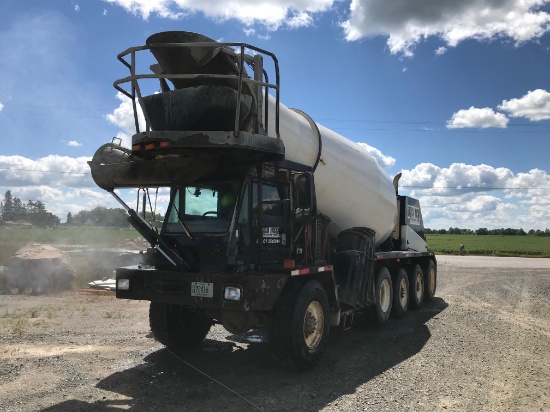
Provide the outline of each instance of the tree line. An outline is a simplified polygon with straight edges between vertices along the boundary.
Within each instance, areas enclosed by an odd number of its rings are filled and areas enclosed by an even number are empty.
[[[83,210],[73,215],[70,211],[67,215],[66,224],[69,225],[85,225],[105,227],[126,227],[130,224],[126,220],[128,216],[124,209],[116,208],[97,207],[91,210]]]
[[[47,211],[46,206],[42,201],[36,201],[30,200],[25,204],[20,198],[13,196],[10,190],[5,192],[2,202],[0,200],[0,220],[4,222],[29,223],[35,226],[42,227],[55,227],[61,223],[59,217]],[[106,227],[129,227],[127,212],[121,208],[109,208],[100,206],[90,210],[83,210],[73,214],[70,212],[67,214],[66,225],[84,225]],[[145,218],[148,220],[163,221],[163,216],[159,214],[146,213]]]
[[[90,210],[83,210],[73,215],[70,211],[67,215],[66,224],[69,225],[86,225],[104,227],[129,227],[127,212],[121,208],[109,208],[100,206]],[[163,216],[155,213],[154,220],[159,221],[163,221]],[[153,217],[152,213],[146,212],[145,220],[151,220]]]
[[[482,228],[476,229],[478,230],[455,228],[451,227],[448,229],[432,229],[426,228],[425,231],[426,234],[442,234],[477,235],[494,235],[517,236],[529,236],[550,237],[550,229],[545,229],[544,231],[539,229],[535,230],[531,229],[526,233],[522,228],[518,229],[508,228],[492,229]]]
[[[26,204],[19,198],[13,196],[9,189],[5,194],[3,199],[0,203],[0,216],[2,221],[7,222],[23,222],[42,227],[56,227],[60,222],[59,217],[47,211],[44,203],[40,201],[35,201],[29,200]]]

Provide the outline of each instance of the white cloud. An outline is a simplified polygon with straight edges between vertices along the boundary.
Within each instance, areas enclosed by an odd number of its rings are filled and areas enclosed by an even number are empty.
[[[170,0],[104,0],[109,3],[113,3],[122,7],[128,11],[136,15],[140,15],[144,20],[148,20],[151,14],[155,14],[163,18],[169,18],[173,19],[177,18],[177,13],[173,13],[168,6],[172,3]]]
[[[524,42],[537,39],[550,30],[550,14],[543,10],[550,0],[429,0],[351,0],[349,19],[342,24],[347,40],[352,41],[367,37],[388,36],[387,44],[391,53],[412,56],[415,45],[429,37],[439,37],[449,46],[453,47],[465,40],[471,39],[478,40],[511,39],[518,45]]]
[[[4,106],[1,102],[0,105],[0,113],[4,108]]]
[[[380,150],[373,147],[365,143],[357,142],[358,145],[369,154],[378,162],[381,167],[386,168],[390,168],[394,166],[396,161],[394,157],[384,155]]]
[[[243,28],[243,30],[244,34],[248,37],[252,36],[256,33],[255,29],[251,28]]]
[[[449,189],[458,189],[466,191],[479,191],[479,189],[489,190],[492,188],[500,188],[515,187],[519,183],[515,180],[522,174],[515,176],[512,171],[506,168],[495,168],[484,164],[478,165],[469,165],[462,163],[455,163],[447,168],[442,168],[430,163],[423,163],[418,165],[413,169],[409,171],[405,170],[400,181],[400,186],[406,186],[422,188],[432,188],[429,193],[435,193],[443,195],[456,193],[456,191],[449,191]],[[523,186],[521,187],[528,187],[528,183]],[[532,176],[530,173],[525,176]]]
[[[106,116],[107,120],[113,124],[121,128],[126,134],[133,134],[136,132],[132,100],[120,92],[117,92],[116,98],[121,102],[117,108],[111,113]],[[145,124],[143,113],[139,110],[138,116],[140,124],[140,128],[143,128]]]
[[[275,0],[268,0],[260,2],[253,0],[241,0],[233,2],[228,2],[224,0],[211,0],[207,1],[199,0],[106,0],[107,2],[118,5],[130,12],[141,17],[146,21],[152,14],[162,18],[178,19],[193,13],[199,12],[212,19],[222,21],[233,19],[241,22],[248,26],[255,24],[261,24],[272,30],[285,26],[291,28],[312,26],[314,14],[329,10],[336,0],[287,0],[283,2]]]
[[[7,190],[11,191],[13,196],[20,198],[24,202],[31,200],[39,200],[45,203],[47,210],[55,214],[63,220],[65,219],[67,212],[75,213],[81,210],[89,210],[97,206],[118,207],[118,203],[105,191],[98,189],[92,179],[87,161],[92,159],[85,157],[73,158],[66,156],[52,155],[34,160],[21,156],[0,156],[0,197]],[[123,197],[131,203],[135,198],[135,194]]]
[[[470,165],[455,163],[445,169],[430,163],[423,163],[410,170],[404,170],[400,183],[400,194],[407,193],[420,199],[425,225],[431,228],[439,228],[458,227],[476,229],[482,227],[495,228],[508,227],[528,229],[544,229],[550,226],[550,175],[545,171],[537,169],[515,174],[507,168],[496,168],[486,165]]]
[[[511,117],[524,117],[532,121],[546,120],[550,119],[550,92],[541,89],[537,89],[529,92],[521,98],[515,98],[508,100],[504,100],[498,107],[500,110],[508,112]]]
[[[74,7],[75,12],[79,12],[80,10],[80,8],[78,4],[77,3]]]
[[[458,206],[458,208],[463,210],[472,212],[495,211],[501,202],[501,201],[498,197],[486,195],[480,195]]]
[[[82,187],[96,187],[91,178],[87,161],[92,159],[85,157],[72,158],[66,156],[50,155],[45,157],[34,160],[21,156],[0,156],[0,187],[47,186],[53,188]]]
[[[439,56],[444,54],[446,53],[448,49],[445,47],[440,47],[435,50],[435,54]]]
[[[472,106],[468,109],[463,109],[453,114],[451,119],[447,123],[447,128],[470,128],[474,127],[487,128],[491,127],[506,128],[509,120],[504,114],[495,112],[490,108],[476,108]]]
[[[292,15],[287,19],[286,23],[290,28],[307,27],[312,26],[313,24],[313,19],[312,17],[309,13],[302,11],[299,12]]]
[[[83,145],[77,141],[73,140],[72,140],[68,142],[67,145],[73,147],[80,147]]]
[[[512,203],[503,200],[495,196],[466,194],[449,198],[437,198],[419,195],[425,226],[435,229],[454,227],[466,228],[474,230],[482,227],[489,228],[500,228],[504,227],[521,228],[525,230],[540,228],[545,223],[537,222],[532,215],[530,210],[519,207]]]

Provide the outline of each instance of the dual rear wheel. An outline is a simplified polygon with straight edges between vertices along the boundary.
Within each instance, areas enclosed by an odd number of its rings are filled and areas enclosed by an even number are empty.
[[[412,308],[419,308],[422,304],[424,300],[424,294],[425,290],[424,281],[424,276],[420,265],[415,265],[410,275],[409,287],[410,295],[410,304]]]
[[[408,309],[409,303],[409,281],[407,273],[404,268],[400,268],[395,277],[394,294],[393,316],[397,318],[402,318],[406,313]]]
[[[394,290],[392,284],[392,279],[389,270],[384,267],[380,267],[376,274],[375,283],[375,289],[374,306],[370,309],[369,314],[371,319],[375,325],[383,325],[389,318],[391,314],[394,297]]]
[[[400,268],[392,279],[389,270],[384,267],[379,268],[376,275],[375,284],[375,301],[373,306],[370,311],[371,317],[375,324],[380,325],[384,324],[388,319],[391,313],[396,318],[402,318],[407,312],[409,307],[414,308],[419,308],[425,300],[430,301],[434,299],[437,280],[437,273],[436,266],[433,260],[429,260],[424,266],[416,265],[410,268],[408,272],[404,268]]]

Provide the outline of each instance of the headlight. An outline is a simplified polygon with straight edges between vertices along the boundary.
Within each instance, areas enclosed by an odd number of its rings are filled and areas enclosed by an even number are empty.
[[[129,290],[130,281],[131,280],[122,278],[117,280],[117,289],[120,290]]]
[[[241,287],[235,286],[227,286],[226,288],[225,286],[224,296],[225,300],[235,301],[239,301],[241,300],[242,292]]]

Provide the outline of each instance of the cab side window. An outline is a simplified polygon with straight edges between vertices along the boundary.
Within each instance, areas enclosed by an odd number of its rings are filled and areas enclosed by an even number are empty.
[[[281,226],[283,223],[283,203],[268,203],[275,201],[281,201],[283,189],[273,185],[263,184],[262,187],[262,225]],[[255,182],[253,186],[253,197],[252,199],[253,211],[257,216],[258,212],[258,186]]]

